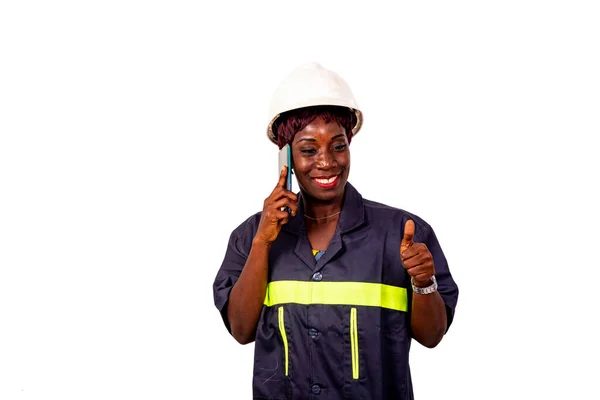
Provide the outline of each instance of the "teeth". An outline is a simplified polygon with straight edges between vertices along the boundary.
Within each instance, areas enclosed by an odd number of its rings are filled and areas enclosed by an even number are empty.
[[[337,178],[337,176],[335,176],[328,179],[319,179],[315,178],[315,181],[321,184],[328,184],[334,182]]]

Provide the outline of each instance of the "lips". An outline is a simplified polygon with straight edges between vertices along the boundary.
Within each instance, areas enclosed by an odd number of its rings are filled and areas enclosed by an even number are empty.
[[[328,189],[334,187],[339,182],[340,174],[332,176],[326,177],[312,178],[312,181],[318,186],[324,189]]]

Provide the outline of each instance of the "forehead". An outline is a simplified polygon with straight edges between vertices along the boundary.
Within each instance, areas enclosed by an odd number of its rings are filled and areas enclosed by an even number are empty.
[[[339,136],[340,134],[345,136],[345,129],[333,120],[326,122],[323,117],[317,117],[317,118],[304,127],[303,129],[297,132],[294,138],[294,143],[302,139],[306,139],[310,138],[318,140],[327,140]]]

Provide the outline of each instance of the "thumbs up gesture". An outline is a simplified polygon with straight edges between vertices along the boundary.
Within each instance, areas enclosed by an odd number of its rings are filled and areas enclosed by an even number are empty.
[[[415,227],[413,220],[408,220],[405,225],[404,232],[400,247],[400,254],[403,265],[413,280],[414,285],[418,287],[425,287],[431,285],[431,279],[435,272],[433,258],[425,243],[417,243],[413,242]]]

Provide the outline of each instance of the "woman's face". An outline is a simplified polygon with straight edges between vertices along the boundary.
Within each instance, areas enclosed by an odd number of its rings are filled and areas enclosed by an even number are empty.
[[[327,202],[342,198],[350,167],[350,155],[346,133],[344,128],[334,121],[326,123],[322,118],[318,117],[303,129],[297,132],[292,141],[292,155],[295,175],[301,190],[310,197],[316,200]]]

